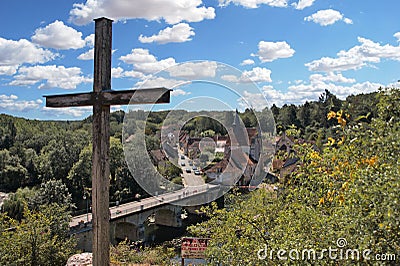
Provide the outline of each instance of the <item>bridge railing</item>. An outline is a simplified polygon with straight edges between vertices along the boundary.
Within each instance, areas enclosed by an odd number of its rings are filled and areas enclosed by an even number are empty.
[[[197,195],[204,193],[211,189],[218,187],[219,186],[215,185],[203,184],[205,185],[190,187],[186,187],[177,191],[167,193],[154,197],[148,198],[138,201],[122,204],[118,206],[110,207],[110,214],[111,220],[114,219],[147,209],[174,202]],[[91,223],[92,214],[88,213],[73,217],[70,223],[70,227],[82,226],[86,227],[86,223]]]

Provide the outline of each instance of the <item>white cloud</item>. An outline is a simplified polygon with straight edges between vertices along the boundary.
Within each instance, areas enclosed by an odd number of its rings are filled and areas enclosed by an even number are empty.
[[[260,6],[259,5],[263,4],[275,7],[287,7],[289,1],[285,0],[219,0],[220,7],[221,6],[227,6],[230,4],[240,5],[247,8],[257,8]]]
[[[87,46],[92,47],[94,47],[95,39],[95,34],[91,34],[89,35],[85,38],[85,42]]]
[[[260,41],[258,45],[258,49],[259,49],[257,54],[252,54],[252,56],[258,56],[262,63],[263,62],[271,62],[277,59],[282,58],[287,58],[292,57],[295,52],[295,50],[291,48],[289,44],[284,41],[282,42],[272,42]]]
[[[372,41],[364,38],[358,37],[358,41],[360,42],[360,45],[355,46],[346,51],[343,50],[337,53],[338,58],[325,57],[313,61],[304,65],[311,71],[321,71],[326,72],[339,71],[343,71],[353,69],[359,69],[363,67],[368,65],[368,63],[379,63],[382,58],[387,59],[400,61],[400,46],[393,46],[388,44],[384,45],[379,44]]]
[[[322,26],[326,26],[331,25],[337,22],[342,20],[343,21],[347,24],[353,24],[352,20],[348,18],[344,18],[343,14],[342,14],[338,11],[332,9],[329,9],[325,10],[320,10],[313,14],[309,16],[304,18],[305,21],[313,21],[313,22],[321,25]]]
[[[67,68],[63,66],[47,65],[45,66],[22,67],[18,69],[18,74],[14,76],[15,80],[11,81],[9,85],[18,86],[27,86],[34,85],[40,82],[43,82],[37,87],[40,89],[48,88],[52,88],[75,89],[79,84],[92,82],[92,79],[87,77],[82,76],[81,68],[75,67]]]
[[[84,115],[89,115],[92,111],[92,107],[75,107],[59,108],[55,108],[43,107],[41,111],[47,115],[45,116],[62,117],[67,116],[71,116],[76,118],[81,117]]]
[[[139,78],[143,78],[145,75],[142,73],[137,71],[131,70],[133,71],[125,71],[123,74],[124,77]]]
[[[170,27],[168,27],[160,31],[157,35],[153,35],[149,37],[146,37],[142,35],[139,36],[139,41],[143,43],[150,43],[154,42],[162,44],[171,43],[177,43],[186,42],[192,40],[191,37],[195,35],[194,29],[188,25],[190,24],[184,23],[180,23]]]
[[[187,84],[190,82],[179,80],[171,79],[167,79],[163,77],[153,77],[151,76],[143,80],[136,83],[134,87],[136,89],[141,88],[146,89],[144,88],[164,87],[169,89],[173,89],[175,87]]]
[[[212,61],[205,61],[201,62],[187,62],[175,65],[167,69],[167,70],[171,77],[179,77],[188,79],[192,79],[211,78],[215,77],[218,66],[216,62]]]
[[[119,59],[124,62],[128,64],[132,64],[134,66],[135,70],[144,74],[148,74],[160,71],[176,64],[175,59],[170,57],[170,58],[165,59],[158,61],[154,55],[150,54],[147,49],[139,48],[134,48],[130,54],[120,57]]]
[[[239,106],[241,106],[244,110],[244,108],[248,108],[250,107],[255,110],[259,111],[267,107],[267,103],[264,97],[261,93],[251,93],[245,90],[244,92],[243,90],[242,96],[238,101]]]
[[[112,78],[121,78],[123,75],[124,70],[120,67],[116,67],[118,68],[112,68],[111,70],[111,74]]]
[[[339,98],[343,100],[348,96],[353,94],[354,95],[362,93],[369,93],[375,91],[377,91],[379,87],[386,87],[383,85],[378,83],[370,82],[354,83],[350,85],[338,85],[328,81],[318,80],[318,82],[315,81],[315,77],[310,76],[310,83],[306,84],[300,84],[289,86],[287,91],[283,92],[275,89],[271,86],[263,86],[263,94],[267,100],[271,104],[275,104],[279,106],[286,104],[295,104],[297,105],[302,104],[307,101],[313,101],[318,100],[319,96],[327,89],[334,94]]]
[[[23,39],[16,41],[0,38],[0,75],[10,75],[15,74],[18,67],[22,64],[27,63],[31,64],[40,63],[44,63],[54,59],[57,55],[48,50],[41,48],[25,39]]]
[[[94,58],[94,48],[92,48],[87,51],[81,54],[77,57],[77,59],[82,60],[93,60]],[[91,34],[87,36],[84,41],[85,41],[86,46],[93,47],[94,47],[95,38],[95,34]]]
[[[112,70],[111,74],[113,78],[121,78],[125,77],[138,78],[142,78],[144,77],[143,73],[135,71],[126,71],[122,68],[120,67],[116,67],[118,68],[112,68]]]
[[[245,59],[245,61],[244,59],[240,65],[244,66],[247,65],[253,65],[255,63],[254,60],[250,59]]]
[[[353,24],[353,21],[352,20],[348,18],[344,18],[343,21],[347,24]]]
[[[82,33],[77,31],[72,28],[67,26],[61,21],[56,20],[56,21],[50,24],[43,28],[36,29],[35,34],[31,38],[33,42],[38,44],[44,47],[64,50],[71,49],[77,49],[81,48],[85,46],[85,40],[82,39]]]
[[[0,66],[0,75],[13,75],[17,72],[18,66],[19,65],[13,65],[11,66]]]
[[[80,54],[77,58],[77,59],[82,60],[93,60],[94,58],[94,48],[91,49],[84,53]]]
[[[215,9],[212,7],[205,7],[201,0],[195,0],[191,1],[183,0],[148,0],[144,1],[140,0],[132,0],[128,1],[124,0],[87,0],[85,4],[81,3],[75,3],[72,10],[70,12],[70,19],[74,24],[82,25],[90,23],[94,18],[103,17],[103,16],[111,18],[114,20],[122,20],[140,18],[152,21],[164,20],[169,24],[176,24],[183,21],[192,22],[198,22],[207,19],[215,19]]]
[[[399,43],[400,41],[400,32],[396,32],[393,36],[398,39],[397,40]]]
[[[12,94],[8,96],[9,95],[0,95],[0,109],[11,111],[19,111],[24,112],[29,111],[34,109],[38,109],[43,102],[43,101],[39,99],[35,100],[28,101],[24,100],[18,100],[18,96]]]
[[[272,81],[270,76],[271,74],[271,70],[264,68],[256,67],[249,71],[244,71],[242,75],[242,80],[246,80],[243,78],[246,77],[252,81],[253,82],[270,82]]]
[[[256,67],[249,71],[244,71],[240,77],[238,77],[234,75],[225,75],[221,76],[221,79],[225,80],[225,81],[238,83],[259,82],[270,82],[272,81],[270,76],[271,74],[271,70],[264,68]]]
[[[190,93],[191,92],[187,92],[181,89],[175,89],[171,92],[171,96],[180,96],[189,95]]]
[[[312,6],[315,1],[316,0],[299,0],[298,3],[293,3],[292,6],[294,6],[295,9],[299,10],[303,10],[304,8]]]
[[[310,82],[313,84],[315,84],[323,82],[345,83],[355,83],[356,81],[355,79],[349,78],[344,77],[343,75],[339,73],[337,74],[331,72],[326,75],[325,76],[320,74],[314,74],[310,76]]]

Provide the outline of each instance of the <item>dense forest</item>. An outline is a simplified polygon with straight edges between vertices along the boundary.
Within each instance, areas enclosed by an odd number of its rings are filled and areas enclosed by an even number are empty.
[[[211,242],[210,256],[223,264],[236,265],[252,264],[257,257],[245,259],[239,254],[249,254],[259,248],[258,244],[267,241],[274,247],[295,247],[301,244],[321,246],[344,234],[362,247],[366,247],[368,241],[372,241],[377,251],[399,251],[400,227],[393,217],[398,217],[399,187],[399,143],[398,139],[400,110],[398,106],[399,90],[381,90],[376,93],[353,95],[341,100],[327,90],[317,100],[298,105],[271,106],[271,110],[275,119],[277,135],[285,132],[296,139],[304,139],[320,148],[318,152],[307,144],[299,144],[296,149],[300,158],[306,159],[289,181],[281,184],[279,197],[260,191],[247,195],[239,201],[232,199],[233,211],[207,209],[211,221],[192,229],[193,233],[226,241],[220,242]],[[46,121],[30,120],[0,114],[0,192],[12,193],[3,205],[1,218],[11,217],[24,223],[18,226],[28,226],[29,219],[46,220],[51,229],[54,223],[45,219],[46,206],[43,212],[35,213],[40,207],[56,203],[59,212],[78,213],[86,207],[84,198],[90,198],[91,176],[91,116],[81,121]],[[153,112],[146,119],[146,114],[141,110],[128,112],[118,111],[111,114],[110,167],[110,202],[126,201],[148,196],[131,175],[126,163],[122,141],[137,133],[136,129],[145,124],[147,150],[160,149],[160,129],[168,112]],[[199,112],[199,118],[188,120],[184,128],[192,137],[207,134],[225,134],[224,127],[204,117],[208,114]],[[246,109],[240,116],[246,127],[254,127],[260,124],[255,118],[264,119],[263,112],[255,114],[253,110]],[[56,236],[66,238],[54,227],[49,234],[50,238]],[[219,252],[221,247],[232,251],[230,256]],[[129,116],[128,124],[123,131],[125,114]],[[367,236],[369,240],[360,240],[359,234]],[[179,111],[183,117],[191,115],[185,111]],[[225,118],[228,114],[221,112],[216,115]],[[333,214],[343,220],[331,219]],[[268,215],[275,212],[274,218]]]

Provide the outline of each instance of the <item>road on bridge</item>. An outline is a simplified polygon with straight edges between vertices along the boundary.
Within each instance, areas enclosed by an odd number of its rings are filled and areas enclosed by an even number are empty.
[[[219,185],[204,184],[200,186],[192,186],[181,189],[173,192],[162,194],[156,197],[152,197],[128,203],[122,204],[118,206],[110,207],[111,220],[115,219],[119,217],[127,215],[144,210],[162,205],[175,202],[187,198],[204,193],[207,193],[208,190],[219,187]],[[90,213],[74,216],[69,224],[71,228],[79,225],[85,223],[91,222],[92,218],[92,214]]]

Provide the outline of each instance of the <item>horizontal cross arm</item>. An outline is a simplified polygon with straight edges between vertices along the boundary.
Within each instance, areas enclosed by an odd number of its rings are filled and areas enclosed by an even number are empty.
[[[46,107],[68,107],[91,106],[97,104],[106,106],[115,105],[140,104],[170,103],[170,94],[171,90],[162,87],[160,88],[156,88],[133,90],[109,90],[97,92],[56,95],[44,96],[46,99]]]

